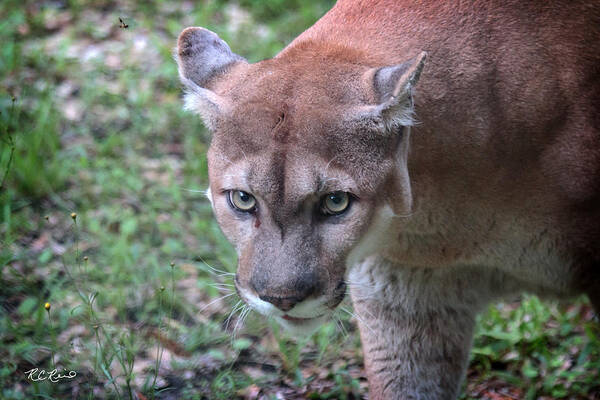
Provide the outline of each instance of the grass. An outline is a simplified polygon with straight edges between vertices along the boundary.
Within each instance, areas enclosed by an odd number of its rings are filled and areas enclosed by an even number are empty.
[[[304,344],[293,341],[252,313],[241,323],[239,313],[229,316],[238,299],[231,292],[231,274],[236,264],[234,252],[220,232],[202,190],[207,186],[206,153],[209,137],[199,119],[182,111],[176,66],[171,55],[177,34],[186,26],[201,25],[218,32],[235,50],[252,61],[272,56],[331,6],[332,1],[306,2],[291,0],[180,3],[153,1],[136,4],[117,0],[26,3],[9,0],[0,3],[0,144],[0,256],[0,399],[56,398],[187,398],[192,399],[250,397],[258,393],[272,399],[278,392],[287,398],[339,399],[360,397],[366,390],[358,337],[352,321],[341,315],[339,325],[329,323]],[[482,398],[487,393],[511,393],[518,398],[591,398],[599,393],[600,346],[598,328],[590,322],[590,308],[583,299],[561,308],[527,296],[522,303],[494,306],[480,319],[464,398]],[[50,370],[53,364],[77,372],[76,378],[55,383],[28,381],[23,373],[34,367]],[[119,28],[119,16],[130,28]],[[49,313],[43,308],[46,301],[52,305]]]

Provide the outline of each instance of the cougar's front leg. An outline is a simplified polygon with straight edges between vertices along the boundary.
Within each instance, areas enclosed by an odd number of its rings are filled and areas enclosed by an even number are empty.
[[[472,285],[478,286],[477,278],[473,283],[468,281],[470,274],[456,276],[440,270],[420,269],[407,269],[375,261],[366,262],[352,269],[348,280],[361,335],[366,369],[370,387],[370,400],[395,399],[454,399],[458,394],[468,359],[476,313],[486,295],[477,296],[480,289],[473,290]]]

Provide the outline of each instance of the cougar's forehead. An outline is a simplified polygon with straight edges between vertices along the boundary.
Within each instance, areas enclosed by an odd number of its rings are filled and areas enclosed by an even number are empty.
[[[346,114],[352,108],[373,101],[362,76],[366,68],[354,65],[336,64],[311,60],[296,60],[293,64],[288,61],[275,59],[239,66],[215,90],[224,98],[228,100],[228,111],[221,114],[217,130],[227,134],[243,128],[244,136],[236,135],[235,139],[245,144],[264,145],[264,140],[297,141],[312,137],[316,128],[320,136],[334,134],[339,130],[340,115]]]
[[[361,104],[372,101],[372,93],[368,91],[369,85],[363,78],[363,74],[369,69],[355,64],[333,63],[326,60],[304,59],[300,58],[293,61],[289,60],[273,59],[249,65],[229,82],[226,95],[237,99],[240,105],[249,104],[261,104],[270,108],[279,108],[283,103],[300,110],[312,111],[316,114],[319,110],[324,111],[333,106]]]
[[[222,174],[224,170],[232,165],[237,172],[245,174],[249,185],[260,192],[301,196],[322,186],[330,178],[346,180],[339,187],[350,186],[350,180],[356,184],[355,190],[372,188],[386,175],[383,170],[389,168],[394,146],[388,138],[376,133],[363,130],[346,122],[354,107],[369,101],[361,80],[362,69],[348,68],[342,71],[328,66],[305,68],[294,65],[280,66],[274,59],[253,65],[248,71],[241,73],[222,90],[231,101],[228,112],[223,114],[214,132],[209,155],[212,177]],[[281,190],[275,190],[274,184],[282,186]]]

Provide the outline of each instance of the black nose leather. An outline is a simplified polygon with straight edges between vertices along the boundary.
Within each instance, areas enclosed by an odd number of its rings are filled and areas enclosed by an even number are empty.
[[[285,312],[290,310],[298,303],[302,301],[305,297],[294,296],[288,297],[277,297],[273,296],[259,295],[259,298],[264,301],[268,302],[272,304],[281,310]]]
[[[306,272],[302,274],[294,275],[290,278],[278,280],[279,279],[272,280],[266,279],[265,275],[255,274],[250,280],[249,285],[262,301],[271,303],[276,307],[285,312],[289,311],[298,303],[314,295],[320,294],[321,288],[318,276],[314,273],[310,272]]]

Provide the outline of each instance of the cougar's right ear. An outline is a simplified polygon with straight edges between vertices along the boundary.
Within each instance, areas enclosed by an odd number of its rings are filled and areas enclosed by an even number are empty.
[[[179,35],[176,56],[180,78],[186,89],[185,102],[185,108],[199,113],[205,123],[209,128],[213,128],[217,116],[225,112],[228,106],[227,100],[217,94],[210,88],[218,76],[225,73],[233,65],[240,62],[247,63],[244,58],[232,52],[228,45],[216,34],[206,29],[199,27],[188,27]]]

